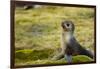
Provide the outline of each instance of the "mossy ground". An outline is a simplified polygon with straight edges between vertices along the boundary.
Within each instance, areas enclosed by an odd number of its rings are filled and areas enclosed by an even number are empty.
[[[80,44],[86,48],[92,50],[93,52],[94,38],[94,9],[90,8],[83,8],[67,7],[63,7],[55,6],[57,7],[51,6],[44,6],[40,8],[34,8],[27,10],[22,9],[24,8],[18,8],[18,6],[15,10],[15,50],[16,48],[15,55],[15,65],[19,65],[36,64],[57,64],[66,63],[66,60],[64,59],[59,60],[55,61],[53,61],[51,60],[54,55],[59,53],[58,51],[61,45],[60,46],[61,26],[61,22],[64,20],[70,20],[74,22],[76,28],[75,30],[75,34],[74,34],[77,39],[77,40]],[[93,61],[89,57],[81,55],[78,55],[73,57],[73,62],[82,62]]]

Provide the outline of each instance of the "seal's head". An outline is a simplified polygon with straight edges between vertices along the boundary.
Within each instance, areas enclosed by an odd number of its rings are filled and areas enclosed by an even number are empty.
[[[63,21],[61,25],[64,31],[69,32],[74,32],[75,27],[74,26],[73,22],[71,21]]]

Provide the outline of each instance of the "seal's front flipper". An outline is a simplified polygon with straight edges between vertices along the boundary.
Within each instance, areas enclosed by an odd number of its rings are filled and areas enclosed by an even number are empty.
[[[66,59],[68,63],[72,63],[72,55],[65,55],[65,59]]]

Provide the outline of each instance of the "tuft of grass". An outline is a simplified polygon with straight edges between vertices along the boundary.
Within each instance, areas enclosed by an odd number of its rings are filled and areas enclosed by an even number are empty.
[[[43,49],[39,50],[33,49],[35,50],[28,49],[30,50],[27,49],[25,50],[19,50],[15,52],[16,56],[15,54],[17,60],[18,59],[25,61],[23,60],[36,60],[47,59],[51,56],[54,51],[55,50],[49,49],[47,49],[43,50],[45,49],[41,50]]]
[[[73,59],[73,63],[83,62],[87,62],[92,61],[94,60],[89,57],[84,55],[76,55],[78,56],[74,56]]]

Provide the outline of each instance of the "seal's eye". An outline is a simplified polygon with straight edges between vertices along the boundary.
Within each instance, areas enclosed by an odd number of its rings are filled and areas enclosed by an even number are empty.
[[[67,24],[68,27],[70,24]]]

